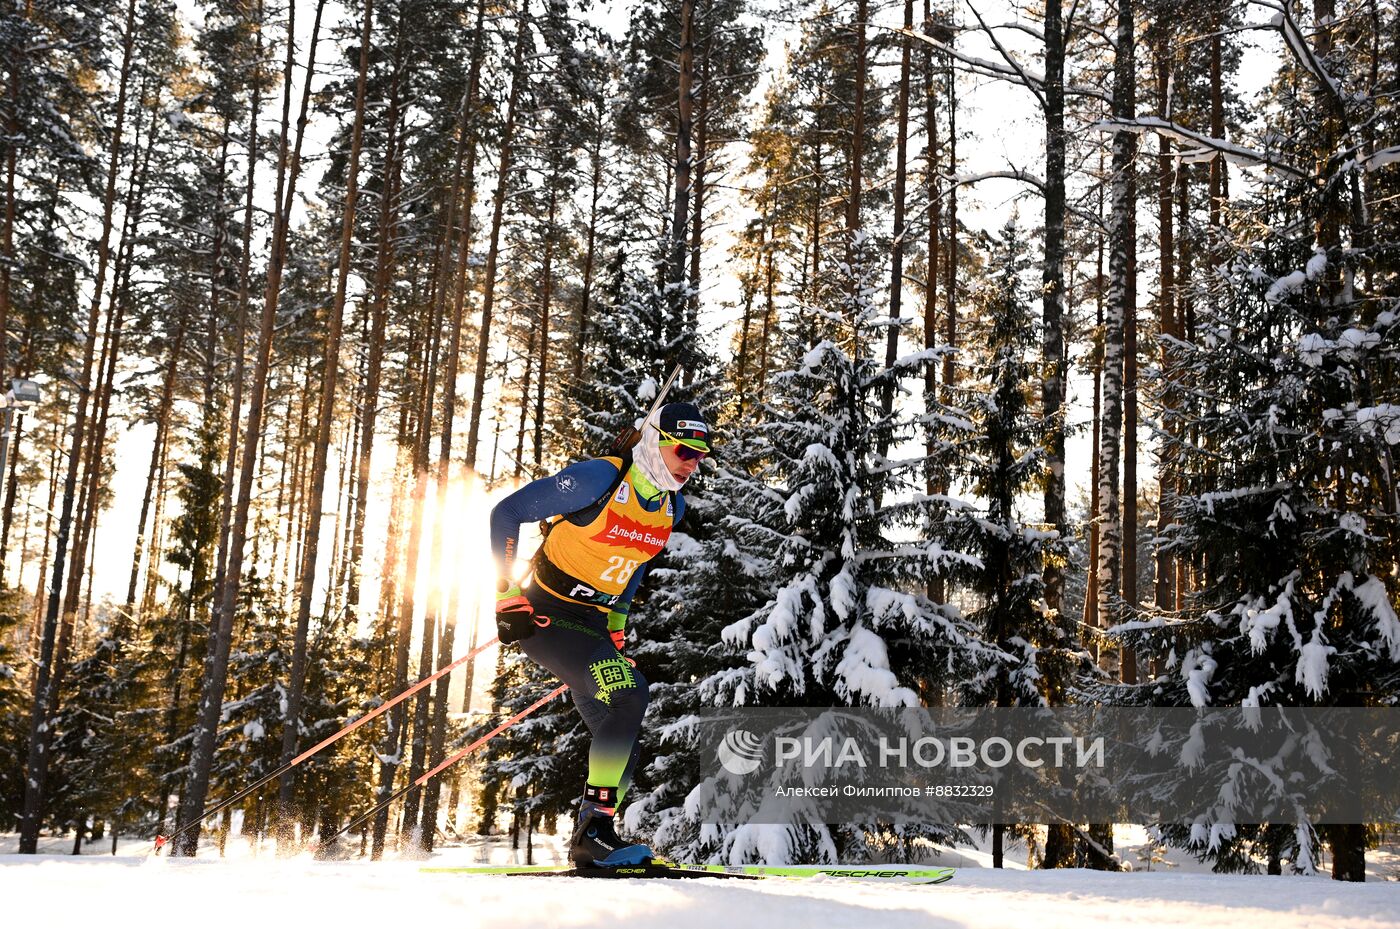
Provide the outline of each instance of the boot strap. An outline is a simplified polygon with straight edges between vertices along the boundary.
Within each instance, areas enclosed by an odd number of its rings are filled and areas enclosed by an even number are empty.
[[[588,783],[585,789],[584,800],[604,806],[615,806],[618,788],[609,786],[597,786]]]

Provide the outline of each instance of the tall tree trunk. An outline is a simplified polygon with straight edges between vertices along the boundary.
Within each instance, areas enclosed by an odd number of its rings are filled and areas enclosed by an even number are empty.
[[[436,393],[436,381],[442,322],[437,301],[431,301],[430,321],[423,334],[425,364],[422,368],[422,386],[417,401],[414,471],[420,476],[415,483],[415,504],[406,569],[407,588],[401,604],[401,619],[410,635],[418,596],[419,550],[426,514],[426,497],[430,476],[429,459],[433,422],[432,403]],[[429,693],[425,688],[413,701],[412,738],[408,780],[415,780],[423,772],[427,745]],[[437,630],[433,628],[435,618],[429,609],[425,614],[420,648],[419,679],[432,673]],[[403,823],[411,829],[417,824],[422,794],[416,790],[409,793],[404,805]],[[403,662],[406,682],[408,645],[405,641]]]
[[[295,595],[295,570],[302,560],[305,537],[303,532],[306,459],[306,430],[309,417],[312,392],[307,385],[310,365],[308,361],[303,372],[293,369],[289,388],[298,398],[298,417],[295,430],[283,435],[284,457],[290,448],[291,466],[287,492],[288,502],[282,525],[286,530],[281,535],[282,568],[278,575],[278,584],[283,608],[290,612],[293,606],[289,598]],[[283,424],[290,427],[290,416]]]
[[[696,150],[693,174],[694,206],[691,216],[690,247],[690,266],[685,328],[685,333],[697,333],[699,326],[701,263],[706,186],[709,151],[709,107],[711,94],[710,79],[711,54],[716,26],[711,20],[712,2],[707,0],[702,21],[706,34],[705,47],[702,57],[700,85],[700,110],[695,129]],[[693,381],[697,364],[687,363],[684,370],[683,384],[688,387]],[[689,339],[682,344],[689,346],[695,343]]]
[[[1066,138],[1064,124],[1065,95],[1064,90],[1065,40],[1061,0],[1046,0],[1044,26],[1046,72],[1044,86],[1046,132],[1045,247],[1042,281],[1042,310],[1043,418],[1046,430],[1047,476],[1044,491],[1044,522],[1064,543],[1068,536],[1065,495],[1065,422],[1064,405],[1068,367],[1064,333],[1065,285],[1064,277],[1066,198]],[[1062,611],[1064,576],[1059,566],[1052,561],[1044,571],[1046,603],[1058,614]],[[1061,615],[1061,625],[1070,628]]]
[[[1343,285],[1342,262],[1338,260],[1342,242],[1341,228],[1346,216],[1342,195],[1344,187],[1342,181],[1335,175],[1338,155],[1346,121],[1334,86],[1324,87],[1319,80],[1313,83],[1313,98],[1320,137],[1315,152],[1318,175],[1322,182],[1315,208],[1316,245],[1328,253],[1329,259],[1320,281],[1324,301],[1331,302],[1341,297]],[[1334,49],[1333,30],[1336,18],[1336,0],[1313,0],[1312,7],[1314,26],[1311,36],[1314,54],[1323,67]],[[1355,240],[1359,231],[1354,222],[1351,237]]]
[[[818,108],[814,118],[813,133],[815,137],[812,178],[813,184],[811,228],[812,250],[811,272],[806,281],[805,293],[808,304],[815,306],[821,295],[820,283],[822,276],[822,213],[824,180],[822,158],[823,154],[822,135],[822,109]],[[814,334],[809,323],[805,344],[811,346],[814,342]],[[764,378],[766,369],[760,368],[760,379]],[[763,396],[763,387],[761,383],[759,396]]]
[[[575,390],[581,384],[591,307],[591,293],[594,271],[596,241],[599,216],[599,204],[602,181],[602,152],[604,111],[600,105],[596,110],[597,124],[590,128],[593,133],[593,144],[590,150],[590,177],[591,191],[582,287],[580,296],[576,339],[573,362],[573,382]]]
[[[0,522],[0,586],[4,586],[5,555],[10,551],[9,536],[19,491],[18,480],[20,461],[22,457],[20,451],[23,435],[23,419],[17,416],[11,445],[13,452],[9,459],[10,472],[4,496],[4,510]],[[31,320],[25,335],[24,356],[17,368],[20,373],[27,373],[33,368],[35,323]],[[22,535],[20,564],[13,586],[17,588],[22,584],[22,574],[28,537],[27,537],[30,514],[26,507],[25,518],[25,528]]]
[[[507,106],[506,118],[502,133],[497,173],[497,185],[494,197],[492,226],[485,270],[482,315],[476,352],[476,365],[465,459],[468,467],[476,471],[482,402],[484,395],[491,323],[494,306],[500,233],[503,221],[504,202],[509,188],[518,105],[524,80],[523,63],[529,24],[526,5],[523,1],[517,15],[517,35],[511,68],[512,80]]]
[[[476,99],[484,8],[484,2],[478,4],[478,19],[471,78],[463,107],[460,144],[469,148],[466,164],[466,191],[462,206],[462,230],[459,240],[461,275],[451,324],[442,409],[442,428],[437,469],[436,506],[433,545],[430,562],[433,581],[424,633],[426,639],[432,626],[442,631],[438,645],[438,662],[440,666],[450,662],[454,645],[456,620],[455,595],[449,595],[445,608],[441,579],[448,574],[443,565],[447,526],[447,509],[457,396],[456,385],[460,355],[467,267],[471,233],[471,211],[475,188],[474,177],[477,146]],[[433,687],[431,710],[422,702],[420,730],[427,730],[429,758],[435,763],[442,757],[446,738],[449,676],[439,680]],[[421,848],[431,851],[435,840],[441,781],[434,778],[423,792],[420,836]],[[545,263],[546,291],[548,287],[549,263],[547,246]],[[551,221],[555,193],[551,189]],[[548,326],[547,297],[544,326]]]
[[[1137,398],[1136,320],[1130,316],[1124,319],[1124,350],[1123,402],[1124,420],[1122,438],[1122,495],[1121,560],[1122,621],[1140,608],[1137,591],[1138,566],[1137,446],[1136,434],[1138,425]],[[1139,682],[1135,651],[1125,646],[1121,651],[1121,679],[1126,685]],[[1136,300],[1130,298],[1126,308],[1135,309]]]
[[[347,585],[347,609],[352,615],[357,613],[360,601],[364,546],[364,530],[376,428],[387,325],[389,287],[395,252],[394,239],[398,218],[398,198],[401,175],[400,130],[400,91],[404,60],[404,30],[401,16],[396,16],[394,62],[384,123],[387,127],[377,227],[377,248],[371,312],[371,329],[365,386],[362,393],[360,444],[357,455],[357,491],[353,516],[349,579]]]
[[[11,436],[8,476],[0,474],[5,483],[3,513],[0,517],[0,588],[5,587],[5,556],[10,550],[10,535],[14,512],[14,506],[18,493],[18,473],[20,460],[23,456],[19,453],[24,433],[22,417],[16,416]],[[18,586],[17,579],[14,586]]]
[[[524,471],[524,440],[530,405],[529,400],[532,387],[537,344],[538,327],[531,325],[529,329],[529,341],[523,354],[525,366],[520,394],[519,413],[519,423],[514,458],[515,465],[514,478],[519,481]]]
[[[1138,362],[1137,326],[1137,236],[1136,207],[1138,199],[1136,160],[1138,137],[1134,134],[1126,178],[1128,205],[1126,217],[1122,320],[1123,334],[1123,394],[1122,477],[1121,585],[1123,614],[1119,620],[1130,618],[1140,608],[1138,594],[1138,485],[1137,474],[1139,413],[1137,400]],[[1121,650],[1121,679],[1126,685],[1139,682],[1135,651],[1124,646]],[[1128,118],[1132,118],[1136,104],[1136,75],[1133,71],[1127,90],[1130,109]],[[1135,68],[1133,49],[1129,47],[1130,65]]]
[[[239,475],[239,490],[233,518],[223,590],[216,592],[215,607],[210,617],[211,633],[190,764],[190,775],[181,812],[181,821],[188,824],[202,819],[213,762],[217,725],[222,708],[234,618],[241,582],[258,442],[260,437],[281,284],[286,258],[286,249],[291,207],[300,173],[301,159],[325,0],[318,0],[309,44],[305,83],[289,165],[287,157],[291,84],[293,80],[294,17],[288,17],[288,54],[284,75],[283,117],[280,137],[276,211],[253,380],[243,446],[249,453]],[[202,828],[195,824],[186,834],[178,852],[194,857]]]
[[[252,91],[249,122],[247,132],[247,174],[244,193],[244,212],[239,273],[237,318],[234,337],[234,363],[220,507],[217,550],[213,586],[216,595],[222,589],[226,576],[233,501],[233,488],[239,461],[239,428],[242,422],[243,385],[245,370],[245,349],[247,322],[250,302],[250,265],[252,230],[254,222],[253,197],[256,182],[259,141],[258,124],[261,108],[264,2],[259,0],[254,27],[256,34],[254,70],[251,79]],[[256,454],[248,456],[247,466],[251,466]]]
[[[182,352],[185,333],[185,321],[183,317],[177,324],[176,333],[169,352],[161,395],[156,417],[156,430],[139,519],[137,538],[133,548],[132,567],[124,609],[127,616],[134,616],[138,583],[144,551],[148,518],[153,497],[158,481],[159,467],[168,438],[178,360]],[[157,567],[153,564],[148,567],[148,571],[155,571]],[[153,525],[151,535],[155,534]]]
[[[775,279],[773,249],[770,243],[765,256],[765,291],[764,314],[760,338],[759,381],[757,396],[757,403],[761,405],[766,398],[766,381],[769,368],[769,360],[771,329],[775,319],[774,288]]]
[[[1209,85],[1210,133],[1212,138],[1225,139],[1223,88],[1222,84],[1224,9],[1227,0],[1216,0],[1212,7],[1211,37],[1209,71]],[[1210,161],[1208,185],[1209,189],[1209,211],[1210,244],[1214,246],[1220,242],[1223,208],[1228,196],[1228,167],[1224,156],[1217,154]]]
[[[399,693],[406,687],[411,629],[411,616],[405,619],[397,593],[396,579],[399,574],[399,549],[403,534],[401,512],[405,472],[412,474],[414,462],[404,452],[405,415],[400,416],[398,456],[395,472],[396,477],[391,508],[390,537],[382,573],[380,613],[387,631],[394,631],[393,644],[392,692]],[[381,860],[385,843],[389,812],[387,802],[393,791],[394,777],[401,759],[406,706],[401,702],[387,713],[385,735],[377,752],[380,763],[376,803],[383,806],[372,823],[371,860]],[[424,486],[422,474],[413,475],[414,517],[421,520],[419,504]],[[416,544],[410,536],[410,557],[416,556]]]
[[[1366,826],[1362,824],[1341,824],[1322,827],[1333,852],[1333,862],[1331,875],[1334,880],[1352,882],[1362,882],[1366,881],[1365,860]]]
[[[416,781],[426,769],[425,765],[430,726],[430,692],[426,688],[415,695],[412,724],[412,737],[409,762],[409,781]],[[417,677],[421,679],[430,675],[434,669],[434,655],[441,627],[435,622],[436,618],[430,611],[425,614],[420,641],[420,650]],[[422,798],[422,791],[414,790],[404,800],[403,824],[412,831],[418,824]],[[405,602],[413,602],[413,587]],[[417,563],[411,560],[411,566]]]
[[[1122,448],[1124,331],[1132,311],[1130,282],[1133,223],[1132,181],[1137,135],[1126,130],[1114,134],[1112,153],[1111,200],[1109,218],[1109,279],[1105,314],[1103,396],[1098,483],[1100,490],[1100,541],[1098,566],[1098,610],[1101,624],[1115,625],[1121,617],[1123,564],[1123,531],[1119,501],[1118,473]],[[1134,79],[1133,62],[1134,16],[1132,0],[1120,0],[1117,22],[1114,92],[1114,117],[1124,120],[1132,119],[1134,110]]]
[[[889,315],[892,321],[886,336],[885,366],[892,369],[897,359],[902,307],[906,188],[911,58],[912,51],[910,33],[913,27],[913,0],[904,0],[904,33],[901,43],[901,60],[898,99],[896,158],[894,185],[894,207]],[[894,383],[891,379],[884,386],[880,397],[882,414],[887,419],[893,411]],[[878,445],[878,454],[882,458],[888,454],[890,433],[882,429]]]
[[[350,516],[356,507],[357,476],[357,457],[361,442],[359,432],[360,418],[353,415],[344,430],[344,437],[338,455],[338,497],[335,512],[335,533],[333,554],[329,565],[330,573],[328,593],[324,604],[323,623],[338,622],[343,618],[351,629],[355,628],[358,617],[342,609],[342,600],[348,575],[352,528]],[[366,360],[362,353],[355,352],[357,365],[353,384],[346,385],[350,388],[348,408],[356,411],[363,403],[364,365]],[[366,344],[368,316],[363,302],[359,302],[356,308],[359,330],[359,346]]]
[[[39,573],[34,595],[34,612],[27,647],[29,662],[35,669],[30,688],[32,701],[39,694],[38,679],[38,668],[42,636],[42,624],[46,609],[46,600],[41,596],[46,584],[50,549],[53,533],[54,508],[59,481],[60,450],[63,421],[61,417],[55,421],[50,442],[51,453],[47,474],[48,495],[44,511],[45,515],[42,552],[39,563]]]
[[[749,366],[753,306],[758,284],[768,252],[768,226],[770,214],[772,171],[770,167],[765,169],[764,194],[759,203],[759,239],[758,246],[754,253],[750,279],[741,283],[743,293],[740,332],[740,343],[735,365],[736,417],[742,420],[751,381]]]
[[[557,207],[557,178],[551,182],[546,227],[546,238],[542,267],[542,289],[538,327],[539,349],[539,369],[535,401],[533,448],[533,459],[537,472],[542,466],[543,440],[545,414],[545,403],[549,372],[551,309],[553,294],[553,275],[554,231]]]
[[[155,501],[152,515],[150,536],[146,556],[147,569],[139,609],[143,615],[148,614],[153,608],[162,577],[159,567],[161,554],[164,550],[165,534],[164,516],[171,445],[169,427],[161,445],[155,488]]]
[[[32,371],[35,365],[35,343],[36,325],[32,317],[27,326],[24,341],[24,356],[17,368],[17,373],[24,375]],[[28,510],[29,502],[33,492],[32,487],[26,491],[26,510],[24,520],[25,528],[21,537],[21,563],[13,586],[17,588],[22,586],[23,565],[27,562],[23,554],[27,552],[28,532],[32,514]],[[16,454],[13,459],[11,479],[5,502],[7,510],[6,519],[12,518],[13,510],[18,494],[18,464],[21,456]],[[36,422],[33,428],[33,435],[37,438],[41,433],[40,425]],[[8,534],[0,545],[8,553]],[[20,443],[20,436],[16,435],[14,447],[18,450]],[[4,577],[0,577],[1,584]]]
[[[12,299],[11,289],[14,258],[14,228],[17,210],[17,193],[16,180],[18,155],[24,136],[19,120],[20,103],[23,98],[23,87],[28,65],[27,54],[22,31],[16,29],[12,33],[6,49],[10,75],[6,90],[5,125],[5,140],[0,143],[0,149],[4,154],[4,194],[3,225],[0,229],[0,385],[5,385],[8,365],[8,328]],[[23,15],[26,23],[32,20],[32,1],[23,6]]]
[[[1378,0],[1366,0],[1369,38],[1367,86],[1367,96],[1374,100],[1381,94],[1380,74],[1383,31]],[[1368,159],[1377,152],[1378,142],[1375,120],[1367,120],[1363,128],[1364,136],[1363,154]],[[1375,172],[1364,172],[1362,180],[1362,193],[1369,210],[1376,198],[1376,183]],[[1368,222],[1368,226],[1359,238],[1361,247],[1368,250],[1374,246],[1374,222]],[[1364,270],[1364,290],[1369,293],[1373,290],[1374,262],[1366,262]],[[1395,55],[1400,55],[1400,43],[1393,43]],[[1396,11],[1396,22],[1400,25],[1400,10]]]
[[[1190,296],[1190,285],[1192,258],[1194,243],[1189,224],[1190,216],[1190,172],[1186,165],[1180,165],[1176,173],[1176,206],[1177,210],[1176,237],[1177,248],[1176,295],[1177,308],[1175,314],[1180,336],[1188,343],[1195,339],[1194,311]],[[1186,596],[1190,563],[1188,559],[1177,558],[1175,569],[1175,599],[1178,607],[1183,604]],[[1190,429],[1184,429],[1183,438],[1190,436]],[[1180,471],[1178,466],[1178,483]]]
[[[672,314],[667,335],[677,338],[685,305],[687,217],[691,199],[693,108],[694,0],[680,0],[680,29],[678,59],[678,97],[673,209],[670,223],[665,282],[670,291],[668,303]]]
[[[18,853],[35,854],[47,797],[47,775],[52,732],[49,723],[56,710],[68,642],[72,632],[72,615],[66,615],[60,631],[59,616],[80,460],[83,452],[94,362],[96,335],[109,261],[111,232],[136,23],[136,0],[128,0],[125,22],[121,66],[98,243],[98,261],[85,339],[83,369],[78,385],[78,400],[70,453],[64,485],[64,499],[55,546],[50,595],[43,633],[35,699],[32,710]]]
[[[944,343],[950,348],[957,348],[958,321],[957,315],[958,227],[957,211],[958,203],[958,185],[950,181],[947,192],[948,210],[947,247],[944,265],[945,278],[944,285],[945,308],[944,319]],[[946,90],[948,121],[948,177],[956,178],[958,169],[957,146],[957,120],[956,73],[950,53],[947,57]],[[944,359],[942,373],[944,403],[954,403],[950,389],[955,385],[956,371],[954,357],[950,352]],[[950,29],[949,46],[954,39],[955,30]]]
[[[937,307],[942,222],[941,213],[942,200],[939,188],[940,158],[937,113],[937,94],[933,46],[922,42],[923,53],[926,148],[925,184],[927,236],[923,315],[924,331],[923,346],[926,351],[938,346]],[[937,491],[938,482],[933,459],[936,450],[937,428],[930,419],[926,427],[925,453],[928,460],[925,477],[925,493],[931,496]],[[924,368],[924,397],[926,414],[933,412],[937,401],[937,365],[931,358]],[[946,593],[944,577],[938,575],[930,578],[925,592],[933,603],[944,603]],[[930,0],[924,0],[923,25],[925,34],[932,35],[935,27]]]
[[[1163,337],[1159,357],[1164,381],[1161,398],[1164,438],[1162,442],[1158,477],[1159,507],[1156,535],[1154,600],[1157,610],[1168,613],[1176,610],[1174,558],[1169,554],[1164,539],[1175,518],[1175,495],[1178,491],[1177,480],[1174,398],[1171,382],[1175,354],[1169,340],[1182,338],[1175,311],[1176,289],[1175,275],[1176,263],[1173,218],[1175,176],[1170,139],[1159,133],[1158,176],[1159,329]],[[1172,114],[1169,96],[1174,68],[1169,21],[1164,16],[1161,25],[1164,29],[1156,55],[1159,112],[1164,120],[1170,120]]]
[[[1105,225],[1103,183],[1099,183],[1097,191],[1096,268],[1094,286],[1096,313],[1091,352],[1093,388],[1091,431],[1092,439],[1091,464],[1091,499],[1088,517],[1089,540],[1086,591],[1083,612],[1083,625],[1090,630],[1100,628],[1098,564],[1100,541],[1101,486],[1097,476],[1101,473],[1102,395],[1104,358],[1103,347],[1105,280],[1104,269],[1105,243],[1103,231]],[[1096,633],[1091,632],[1090,652],[1096,665],[1100,662],[1100,639]],[[1100,179],[1104,174],[1104,156],[1100,149],[1098,172]]]
[[[846,235],[846,260],[851,276],[849,296],[854,307],[859,289],[859,274],[857,270],[857,239],[861,231],[861,218],[865,122],[865,87],[867,76],[866,41],[866,28],[868,12],[868,0],[857,0],[855,31],[855,59],[854,63],[855,83],[853,106],[853,119],[849,157],[849,183],[847,196]]]
[[[304,552],[299,575],[297,619],[289,692],[284,720],[281,763],[286,766],[297,753],[301,710],[304,694],[307,645],[311,607],[317,574],[321,523],[328,453],[334,420],[344,313],[358,200],[358,179],[363,133],[367,75],[373,20],[373,0],[364,0],[353,122],[342,214],[342,222],[335,293],[329,316],[329,329],[324,348],[318,424],[311,475],[312,483],[307,511]],[[291,804],[295,773],[289,769],[279,780],[279,801],[285,818]]]
[[[17,29],[13,34],[7,48],[10,75],[7,84],[5,115],[5,140],[0,143],[4,165],[4,195],[3,224],[0,228],[0,390],[7,383],[9,318],[12,302],[11,293],[14,258],[13,236],[17,210],[17,191],[16,186],[17,158],[22,136],[19,118],[21,91],[27,66],[27,52],[20,33]],[[4,584],[5,561],[3,553],[8,551],[8,536],[17,482],[13,477],[5,500],[3,529],[0,533],[0,587]],[[17,475],[20,428],[16,426],[11,459],[12,474]],[[27,4],[24,15],[26,21],[30,20],[30,10]]]

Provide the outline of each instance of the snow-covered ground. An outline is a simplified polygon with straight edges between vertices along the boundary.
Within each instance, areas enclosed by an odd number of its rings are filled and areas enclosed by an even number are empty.
[[[577,927],[659,927],[663,929],[766,929],[860,927],[899,929],[1081,929],[1088,927],[1190,927],[1194,929],[1377,929],[1400,926],[1400,857],[1372,851],[1367,884],[1343,884],[1324,877],[1222,876],[1178,853],[1132,873],[1026,870],[1023,860],[992,870],[983,849],[939,859],[960,869],[952,882],[938,886],[878,885],[832,880],[739,882],[708,879],[681,881],[597,881],[422,873],[424,862],[408,860],[317,862],[304,857],[278,861],[267,847],[257,856],[244,846],[228,858],[204,857],[191,861],[144,857],[150,845],[123,841],[116,856],[101,854],[95,844],[73,858],[70,840],[46,840],[39,856],[0,855],[0,908],[10,926],[26,918],[99,920],[104,927],[146,927],[172,921],[205,929],[321,926],[517,929],[573,929]],[[432,866],[511,861],[519,854],[495,841],[471,840],[433,855]],[[560,859],[558,840],[543,836],[537,843],[535,860],[541,864]],[[1126,830],[1118,836],[1120,855],[1134,861],[1133,839],[1145,840],[1141,830]],[[14,836],[0,836],[0,852],[14,851]]]

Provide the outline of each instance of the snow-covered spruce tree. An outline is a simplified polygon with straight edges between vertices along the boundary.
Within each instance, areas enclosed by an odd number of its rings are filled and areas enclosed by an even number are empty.
[[[246,573],[239,590],[238,611],[235,621],[236,643],[229,656],[228,680],[216,740],[211,783],[227,794],[273,771],[279,766],[281,747],[280,723],[285,693],[284,682],[290,672],[291,656],[287,632],[290,623],[279,597],[256,569]],[[253,839],[274,829],[270,819],[276,812],[276,789],[271,784],[242,803],[242,834]],[[218,841],[221,849],[228,838],[220,829]]]
[[[132,622],[117,609],[106,614],[111,624],[100,631],[91,651],[73,664],[64,682],[65,698],[54,720],[56,771],[61,773],[49,812],[55,823],[73,827],[79,842],[98,824],[104,824],[114,833],[138,833],[148,821],[160,789],[151,764],[160,718],[146,672],[149,659],[135,637]]]
[[[952,686],[955,701],[963,706],[1063,706],[1077,668],[1089,657],[1046,601],[1044,572],[1049,564],[1064,561],[1064,546],[1053,526],[1028,520],[1024,512],[1027,499],[1047,478],[1047,425],[1035,410],[1034,383],[1038,352],[1036,319],[1031,307],[1033,258],[1014,217],[996,235],[984,234],[985,267],[972,296],[972,311],[965,323],[968,345],[964,378],[952,390],[967,418],[966,426],[950,419],[947,436],[955,455],[950,478],[971,493],[968,499],[942,499],[932,536],[975,559],[953,564],[949,586],[973,605],[967,617],[984,641],[998,649],[998,660]],[[1029,838],[1030,826],[992,825],[993,857],[999,867],[1007,834]]]
[[[231,794],[280,766],[282,720],[292,657],[292,645],[288,617],[271,587],[254,571],[246,575],[240,589],[235,625],[237,644],[230,654],[228,684],[221,712],[211,780],[216,796]],[[300,718],[301,748],[308,748],[344,726],[350,717],[372,710],[358,682],[369,680],[369,640],[356,639],[344,623],[330,623],[318,628],[311,644],[307,684],[307,700]],[[370,782],[375,733],[365,726],[297,767],[295,809],[302,811],[302,834],[318,833],[322,839],[335,832],[364,796],[356,788]],[[273,831],[277,791],[270,785],[242,802],[242,833],[252,838]],[[231,817],[227,812],[216,834],[222,852]]]
[[[986,235],[987,267],[974,296],[974,312],[967,322],[971,357],[966,361],[971,376],[957,386],[972,426],[958,445],[960,466],[957,475],[977,501],[951,504],[934,532],[952,549],[974,557],[951,562],[951,581],[971,594],[976,606],[966,615],[982,638],[1004,653],[975,676],[959,679],[954,686],[960,703],[970,706],[1029,706],[1061,704],[1083,652],[1056,621],[1045,602],[1042,570],[1049,559],[1061,556],[1057,533],[1029,520],[1020,512],[1026,496],[1038,486],[1045,472],[1044,425],[1035,412],[1032,398],[1036,328],[1028,276],[1033,267],[1027,244],[1013,219],[996,236]]]
[[[1253,151],[1241,145],[1242,157],[1272,163],[1272,176],[1232,204],[1231,221],[1194,296],[1196,329],[1171,345],[1173,362],[1162,375],[1174,420],[1164,432],[1180,464],[1181,489],[1168,544],[1189,569],[1192,590],[1178,614],[1147,616],[1113,631],[1150,660],[1151,676],[1140,686],[1104,688],[1103,699],[1144,706],[1393,706],[1400,700],[1400,591],[1394,575],[1398,542],[1395,449],[1400,443],[1400,329],[1384,263],[1392,245],[1372,240],[1367,217],[1387,209],[1375,197],[1371,161],[1346,154],[1353,127],[1368,122],[1376,101],[1363,91],[1368,79],[1321,25],[1310,47],[1288,11],[1274,21],[1296,57],[1273,88],[1277,118]],[[1319,839],[1332,847],[1334,877],[1363,880],[1365,827],[1288,822],[1262,827],[1237,825],[1224,801],[1189,825],[1162,827],[1163,837],[1227,869],[1256,870],[1264,858],[1276,869],[1281,855],[1305,872],[1314,868]],[[1278,776],[1320,777],[1305,758],[1281,760]],[[1232,775],[1225,766],[1180,774],[1228,786]]]
[[[590,319],[581,378],[570,386],[571,423],[561,425],[561,431],[576,431],[579,447],[572,452],[575,460],[605,454],[615,437],[626,427],[631,426],[647,412],[667,374],[659,340],[664,310],[645,271],[629,264],[624,249],[619,249],[608,264],[603,288]]]
[[[1103,695],[1115,701],[1172,706],[1393,706],[1400,697],[1400,623],[1392,571],[1396,525],[1393,479],[1385,468],[1400,440],[1400,390],[1395,389],[1400,340],[1394,309],[1370,314],[1361,300],[1322,302],[1325,254],[1275,240],[1263,242],[1223,268],[1216,287],[1218,309],[1200,308],[1200,339],[1178,346],[1182,427],[1195,440],[1180,443],[1183,485],[1172,549],[1191,564],[1199,586],[1177,616],[1152,617],[1118,629],[1120,637],[1154,659],[1152,678],[1137,688],[1111,688]],[[1227,815],[1189,827],[1164,828],[1164,839],[1197,849],[1223,869],[1255,869],[1258,861],[1239,854],[1232,842],[1255,843],[1275,861],[1280,853],[1307,871],[1314,861],[1306,828],[1286,826],[1287,840],[1235,826]]]
[[[858,237],[853,252],[860,279],[853,283],[845,262],[833,264],[838,296],[832,309],[811,308],[785,332],[788,367],[772,378],[760,421],[739,443],[743,454],[724,482],[749,496],[725,522],[731,537],[723,553],[740,571],[764,575],[731,609],[757,604],[719,629],[723,642],[744,656],[741,663],[728,662],[694,686],[704,704],[726,706],[919,706],[924,695],[958,678],[982,674],[997,658],[952,606],[931,602],[924,594],[929,579],[968,558],[937,543],[915,540],[930,505],[911,491],[922,483],[923,458],[884,460],[871,454],[883,432],[895,448],[914,435],[914,421],[898,405],[888,418],[880,414],[881,386],[887,378],[914,376],[926,360],[923,353],[901,360],[890,370],[874,357],[883,350],[885,325],[874,308],[864,239]],[[955,839],[954,829],[912,825],[883,829],[872,823],[764,825],[745,822],[722,776],[702,779],[678,804],[653,810],[660,821],[658,841],[678,855],[734,861],[859,861],[881,855],[908,857],[923,841]],[[732,817],[719,828],[701,826],[699,819],[727,815]],[[815,329],[822,337],[805,346],[799,334]]]
[[[29,698],[23,685],[18,654],[8,643],[20,623],[22,600],[21,590],[3,587],[0,591],[0,828],[10,830],[14,828],[23,803],[22,780],[28,730],[26,707]]]

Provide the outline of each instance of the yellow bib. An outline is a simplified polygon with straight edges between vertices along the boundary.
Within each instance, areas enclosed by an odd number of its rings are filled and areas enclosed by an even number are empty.
[[[562,518],[553,524],[543,546],[544,557],[556,568],[600,593],[614,596],[623,593],[637,570],[661,551],[669,537],[674,521],[675,497],[668,493],[662,506],[655,512],[647,511],[629,479],[625,475],[604,507],[590,523],[581,526]],[[567,589],[551,592],[569,599],[575,599]],[[621,459],[611,457],[604,459],[621,468]]]

